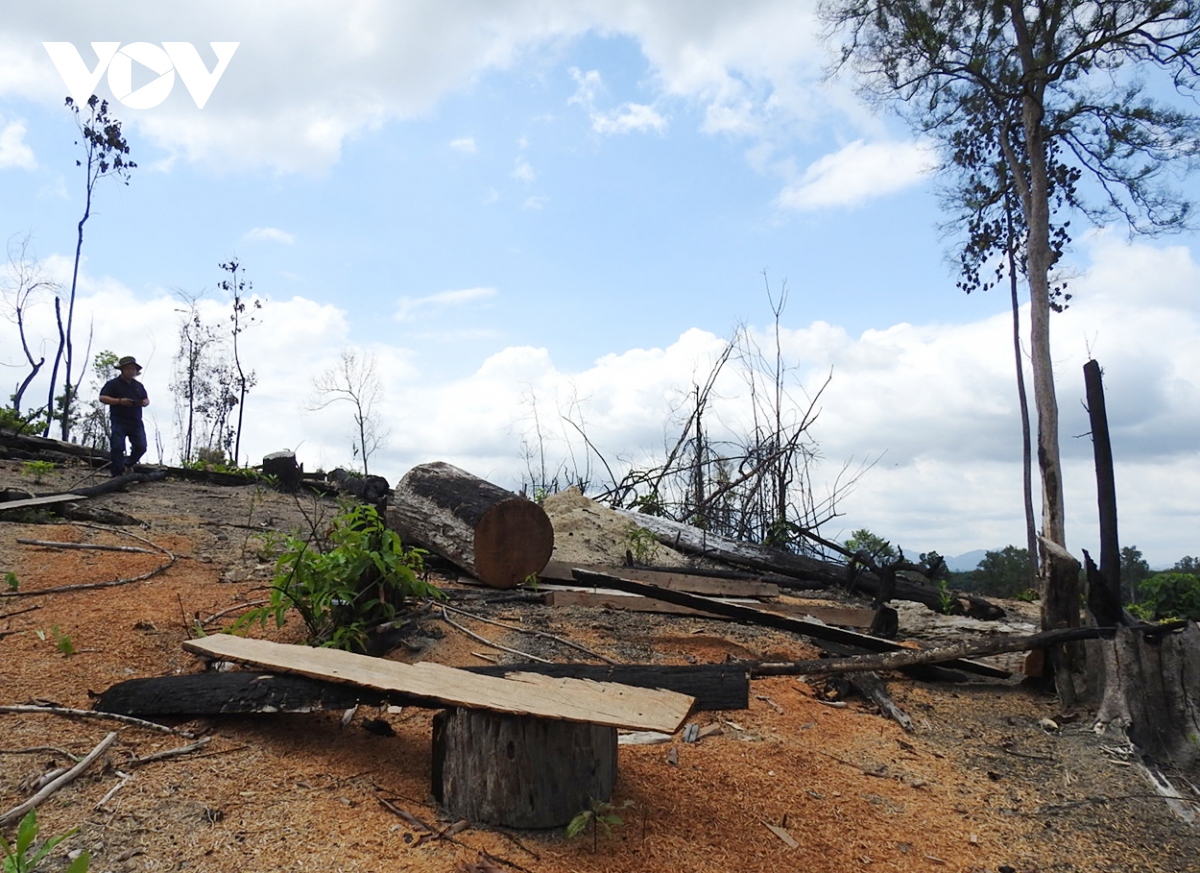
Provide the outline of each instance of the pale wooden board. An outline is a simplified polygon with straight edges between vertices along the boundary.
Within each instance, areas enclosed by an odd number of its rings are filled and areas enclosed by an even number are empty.
[[[41,497],[29,498],[11,501],[0,502],[0,511],[13,509],[68,502],[75,500],[86,500],[85,496],[73,494],[60,494]]]
[[[716,597],[739,597],[770,598],[779,597],[780,591],[777,585],[759,580],[723,579],[697,575],[609,565],[594,565],[581,567],[593,572],[619,576],[669,589]],[[574,581],[570,571],[573,565],[552,559],[538,575],[544,580],[570,582]]]
[[[458,706],[636,730],[678,731],[694,704],[693,697],[669,691],[639,688],[613,683],[554,678],[515,671],[504,678],[479,675],[432,663],[406,664],[332,649],[282,644],[222,634],[182,643],[186,651],[266,669],[422,697],[445,706]]]

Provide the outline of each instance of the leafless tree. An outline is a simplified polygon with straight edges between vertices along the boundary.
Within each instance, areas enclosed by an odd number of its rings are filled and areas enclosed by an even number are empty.
[[[369,459],[384,443],[391,431],[381,427],[375,412],[383,397],[383,387],[378,375],[376,356],[372,353],[362,353],[354,349],[346,349],[340,353],[338,362],[313,379],[314,398],[307,407],[312,411],[318,411],[340,401],[352,404],[356,436],[353,452],[355,456],[361,456],[364,474],[369,474]]]
[[[19,417],[24,393],[40,371],[45,362],[44,354],[36,357],[30,347],[27,329],[27,320],[30,310],[37,305],[45,294],[57,294],[58,286],[47,275],[32,249],[32,234],[27,234],[22,237],[14,236],[8,242],[6,273],[0,281],[0,300],[5,314],[17,327],[25,364],[12,366],[28,366],[28,371],[16,386],[11,398],[12,409]]]

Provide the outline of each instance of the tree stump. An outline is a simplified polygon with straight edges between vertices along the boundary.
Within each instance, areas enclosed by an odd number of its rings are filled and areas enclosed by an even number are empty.
[[[551,828],[565,826],[578,813],[592,807],[593,801],[610,801],[617,776],[617,730],[612,727],[454,707],[434,717],[433,732],[432,794],[452,816],[476,822],[518,828]]]
[[[1200,767],[1200,694],[1200,629],[1195,622],[1188,622],[1182,631],[1154,635],[1135,628],[1119,627],[1113,642],[1099,641],[1090,644],[1092,659],[1103,664],[1103,696],[1097,717],[1098,726],[1114,725],[1126,730],[1129,738],[1142,752],[1158,762],[1172,764],[1184,770]]]
[[[413,467],[395,487],[392,507],[388,513],[388,525],[399,532],[404,542],[415,542],[440,555],[490,587],[511,589],[544,568],[552,553],[554,537],[551,521],[540,506],[449,464],[436,462]]]
[[[291,492],[296,490],[300,484],[302,473],[302,467],[297,464],[294,452],[286,450],[264,455],[262,462],[262,474],[276,477],[281,490]]]

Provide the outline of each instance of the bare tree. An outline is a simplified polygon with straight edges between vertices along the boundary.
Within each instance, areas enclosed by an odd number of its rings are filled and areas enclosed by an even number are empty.
[[[218,266],[229,275],[219,283],[218,287],[229,294],[231,298],[230,330],[233,362],[237,389],[237,418],[233,441],[231,462],[235,466],[239,464],[241,438],[243,428],[246,393],[256,384],[256,375],[254,371],[247,373],[242,364],[239,337],[244,330],[256,321],[255,313],[261,309],[262,302],[256,297],[247,302],[246,295],[252,290],[253,284],[247,279],[239,261],[235,258]]]
[[[85,193],[84,212],[77,226],[77,242],[67,308],[66,323],[64,329],[60,304],[57,298],[55,308],[59,334],[59,344],[51,374],[47,406],[49,412],[53,412],[59,364],[64,363],[63,394],[60,400],[60,431],[63,441],[70,437],[76,395],[86,367],[81,365],[77,380],[72,382],[74,368],[73,323],[85,224],[90,218],[95,185],[103,178],[114,177],[128,184],[130,173],[137,165],[127,158],[130,149],[122,134],[121,122],[109,116],[107,103],[92,95],[87,102],[88,115],[84,117],[71,97],[66,98],[66,105],[73,113],[82,138],[76,144],[82,146],[84,157],[76,160],[76,165],[85,169]],[[47,420],[44,435],[48,435],[51,422]]]
[[[45,293],[56,294],[58,290],[57,284],[49,279],[33,251],[31,233],[19,239],[15,236],[9,239],[7,254],[6,274],[0,281],[0,299],[4,308],[4,313],[17,327],[22,350],[28,371],[16,386],[11,398],[12,411],[21,418],[21,407],[24,394],[45,363],[44,355],[35,356],[30,346],[27,330],[27,318],[31,309],[38,304]]]
[[[364,474],[369,474],[369,459],[384,443],[390,431],[381,427],[375,411],[383,396],[383,388],[378,375],[376,356],[372,353],[363,354],[353,348],[340,352],[338,362],[313,379],[314,398],[307,407],[312,411],[318,411],[340,401],[352,404],[356,438],[352,453],[356,456],[361,456]]]

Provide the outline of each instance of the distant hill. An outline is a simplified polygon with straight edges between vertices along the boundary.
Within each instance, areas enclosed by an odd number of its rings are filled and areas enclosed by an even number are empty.
[[[945,562],[948,569],[954,572],[962,572],[975,570],[981,560],[985,557],[987,550],[981,549],[977,549],[957,556],[949,557],[945,557]]]

